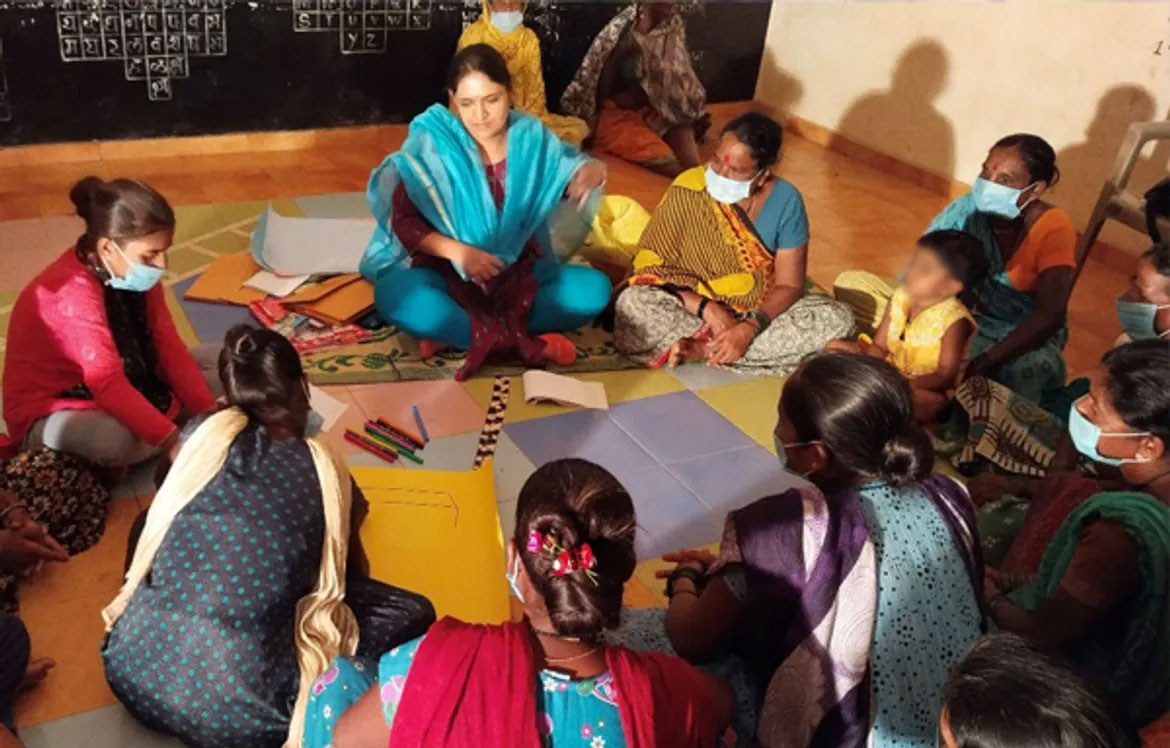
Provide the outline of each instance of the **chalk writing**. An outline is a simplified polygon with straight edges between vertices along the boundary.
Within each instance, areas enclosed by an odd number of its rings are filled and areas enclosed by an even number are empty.
[[[173,80],[188,78],[190,57],[222,56],[227,54],[227,39],[224,0],[60,0],[57,13],[58,34],[62,59],[66,62],[113,60],[122,61],[127,81],[144,81],[149,99],[159,101],[173,98]]]
[[[387,34],[392,31],[429,30],[431,23],[432,0],[293,0],[293,27],[295,32],[333,32],[337,34],[341,53],[346,54],[379,53],[387,51]]]

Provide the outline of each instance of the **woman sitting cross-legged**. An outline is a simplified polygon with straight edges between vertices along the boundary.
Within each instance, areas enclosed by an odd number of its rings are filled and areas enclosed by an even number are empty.
[[[174,450],[178,440],[178,424],[189,417],[212,409],[216,404],[203,370],[212,371],[215,348],[200,347],[193,356],[176,331],[161,284],[175,228],[175,214],[166,199],[150,186],[138,180],[83,178],[69,194],[86,228],[75,244],[27,284],[15,303],[8,332],[3,384],[3,413],[9,434],[0,436],[0,457],[42,447],[71,454],[103,467],[122,468]]]
[[[989,613],[1001,629],[1022,634],[1046,649],[1065,653],[1111,700],[1116,708],[1140,726],[1170,711],[1170,604],[1166,603],[1170,574],[1170,397],[1170,348],[1164,340],[1151,339],[1123,345],[1110,351],[1091,380],[1090,393],[1069,410],[1069,432],[1078,450],[1093,461],[1117,467],[1129,490],[1119,492],[1082,490],[1059,502],[1033,503],[1007,558],[1014,560],[1018,550],[1044,549],[1033,575],[1003,575],[989,569],[986,589]],[[1091,484],[1072,473],[1047,479],[1091,488]]]
[[[670,187],[643,234],[630,285],[616,301],[615,344],[619,351],[648,366],[672,365],[695,359],[750,374],[788,374],[804,356],[852,333],[853,321],[850,309],[829,298],[804,293],[807,280],[808,222],[801,196],[791,184],[771,173],[779,156],[782,134],[780,125],[762,114],[746,113],[726,127],[712,162],[705,168],[686,171]]]
[[[309,406],[307,386],[298,355],[287,340],[275,332],[239,326],[228,332],[219,368],[230,406],[192,427],[149,510],[121,591],[103,613],[109,632],[101,650],[107,679],[116,696],[141,722],[199,748],[254,748],[300,745],[309,686],[338,654],[381,652],[421,634],[435,619],[428,600],[370,579],[356,534],[366,506],[343,466],[323,441],[307,433]]]
[[[573,362],[577,348],[561,334],[593,321],[610,301],[610,284],[605,274],[588,267],[560,263],[553,253],[550,220],[565,198],[582,203],[605,180],[606,168],[565,143],[536,118],[510,109],[511,79],[504,58],[490,46],[475,43],[460,50],[451,63],[448,86],[451,108],[435,105],[414,119],[402,150],[387,157],[369,178],[368,197],[378,226],[360,266],[362,273],[374,284],[377,309],[385,319],[420,340],[424,357],[445,346],[469,351],[456,379],[470,377],[491,353],[517,354],[527,366]],[[583,226],[591,225],[593,216],[585,216]]]
[[[306,736],[306,748],[383,748],[387,745],[445,747],[479,746],[633,748],[715,746],[719,730],[729,721],[731,696],[724,683],[706,677],[678,658],[660,654],[637,654],[602,642],[603,631],[619,624],[623,587],[635,568],[633,503],[623,486],[603,468],[580,459],[562,459],[543,465],[527,480],[518,498],[515,533],[507,548],[507,580],[524,609],[525,621],[494,626],[470,625],[445,617],[424,636],[387,652],[378,660],[340,658],[312,687]]]
[[[915,422],[909,384],[890,364],[857,353],[821,353],[807,359],[786,382],[779,404],[774,440],[779,460],[814,485],[763,498],[728,515],[718,557],[692,550],[665,557],[679,565],[668,575],[669,606],[663,624],[660,611],[630,611],[620,640],[639,648],[668,649],[727,677],[737,691],[736,734],[764,747],[936,746],[938,708],[948,672],[980,633],[979,579],[981,572],[973,509],[963,488],[951,479],[930,473],[934,456],[927,436]]]

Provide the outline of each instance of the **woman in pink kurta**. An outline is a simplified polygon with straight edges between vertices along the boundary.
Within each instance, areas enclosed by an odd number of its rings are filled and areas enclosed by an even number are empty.
[[[87,225],[85,234],[23,289],[14,307],[9,326],[3,384],[3,414],[9,433],[0,437],[0,455],[38,446],[75,454],[103,466],[128,466],[170,449],[177,443],[177,423],[183,416],[214,409],[215,401],[199,364],[178,335],[166,305],[161,279],[174,230],[174,213],[164,197],[143,182],[124,179],[107,182],[88,176],[75,186],[70,196]]]

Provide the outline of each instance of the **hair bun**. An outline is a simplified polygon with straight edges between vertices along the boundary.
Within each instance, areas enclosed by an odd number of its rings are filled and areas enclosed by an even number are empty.
[[[77,215],[89,222],[92,217],[93,209],[99,195],[104,191],[106,184],[101,178],[91,175],[83,178],[75,184],[70,193],[70,200],[75,206]]]
[[[923,429],[914,423],[910,423],[903,431],[886,442],[882,449],[880,470],[882,479],[894,485],[904,485],[924,479],[930,472],[933,465],[934,453],[929,437]]]

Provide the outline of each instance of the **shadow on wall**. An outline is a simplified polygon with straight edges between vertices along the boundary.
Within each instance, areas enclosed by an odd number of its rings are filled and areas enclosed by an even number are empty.
[[[949,73],[949,60],[946,52],[937,41],[921,38],[907,48],[898,59],[889,90],[868,92],[853,103],[839,122],[831,147],[849,153],[848,143],[836,142],[842,139],[874,149],[948,179],[954,178],[954,132],[950,121],[935,108],[934,102],[946,85]]]
[[[768,105],[762,109],[778,121],[783,122],[803,97],[804,90],[803,83],[779,66],[774,52],[770,49],[766,49],[761,59],[761,67],[757,89],[757,99],[761,98],[758,92],[767,91]]]
[[[1086,129],[1084,141],[1067,146],[1058,152],[1057,161],[1062,177],[1054,192],[1060,199],[1060,203],[1072,216],[1075,224],[1082,227],[1088,219],[1104,181],[1112,174],[1119,148],[1131,123],[1155,120],[1155,99],[1147,89],[1135,84],[1121,84],[1109,89],[1099,101],[1095,116]],[[1129,183],[1130,191],[1141,192],[1165,176],[1170,166],[1170,141],[1159,141],[1149,156],[1139,159]]]

